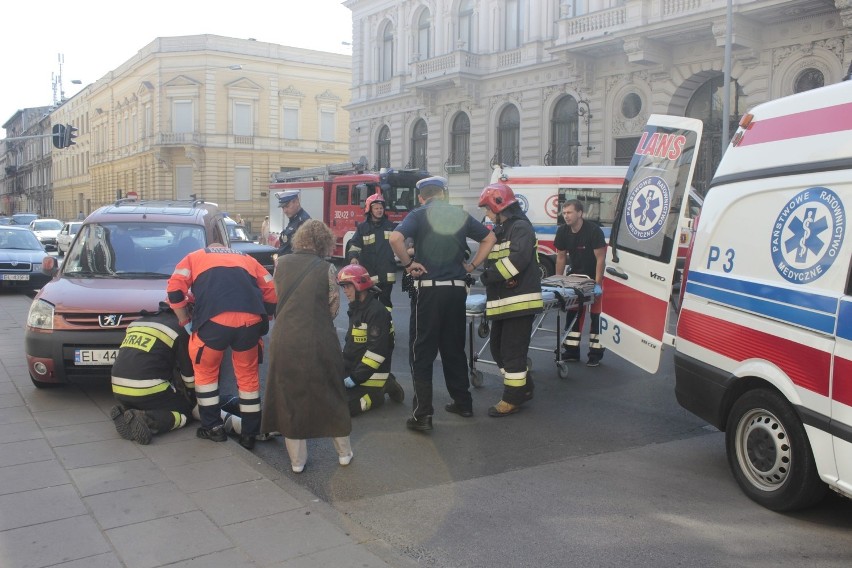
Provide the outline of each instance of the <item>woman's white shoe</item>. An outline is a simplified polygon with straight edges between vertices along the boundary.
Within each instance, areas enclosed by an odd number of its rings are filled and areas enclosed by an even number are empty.
[[[350,451],[347,455],[339,456],[339,463],[341,466],[345,466],[349,465],[354,455],[354,453]]]
[[[304,464],[300,466],[292,465],[291,467],[293,472],[296,473],[301,473],[305,470],[305,466]]]

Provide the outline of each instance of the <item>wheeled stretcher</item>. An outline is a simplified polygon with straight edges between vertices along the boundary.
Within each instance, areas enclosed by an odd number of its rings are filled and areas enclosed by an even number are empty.
[[[551,349],[532,345],[532,341],[538,333],[549,333],[554,335],[556,340],[553,352],[558,374],[561,379],[568,379],[569,364],[561,359],[561,346],[579,315],[578,308],[582,305],[589,306],[594,300],[594,280],[582,275],[551,276],[542,280],[542,295],[545,309],[535,317],[530,339],[530,350],[551,352]],[[468,296],[466,303],[466,315],[468,319],[469,364],[471,385],[480,388],[483,384],[483,373],[475,367],[477,363],[496,364],[496,362],[481,357],[490,344],[490,327],[485,317],[486,296],[482,294],[473,294]],[[555,328],[545,327],[545,320],[552,311],[556,313]],[[480,338],[486,339],[485,343],[476,351],[473,332],[475,327]],[[561,319],[563,312],[568,320],[567,325],[563,327]],[[532,360],[528,357],[527,361],[528,371],[532,370]]]

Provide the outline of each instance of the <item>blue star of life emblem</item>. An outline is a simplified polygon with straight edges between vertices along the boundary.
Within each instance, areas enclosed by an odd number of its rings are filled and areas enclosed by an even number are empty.
[[[638,240],[648,240],[657,235],[664,227],[669,212],[670,190],[666,181],[658,176],[650,176],[641,180],[631,191],[627,201],[626,212],[626,218],[627,228],[631,235]]]

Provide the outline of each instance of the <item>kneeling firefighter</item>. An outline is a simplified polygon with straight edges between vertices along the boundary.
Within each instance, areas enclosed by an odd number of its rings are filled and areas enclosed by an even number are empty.
[[[350,415],[354,416],[382,405],[386,393],[394,402],[404,401],[404,391],[390,371],[392,354],[394,347],[394,332],[390,313],[373,292],[373,284],[369,273],[362,265],[352,264],[343,267],[338,273],[337,282],[342,288],[349,302],[349,324],[343,351],[345,371],[348,375],[344,380],[349,400]]]

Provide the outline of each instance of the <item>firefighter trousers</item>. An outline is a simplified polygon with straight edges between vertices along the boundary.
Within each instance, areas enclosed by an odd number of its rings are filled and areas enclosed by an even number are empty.
[[[532,329],[534,318],[534,314],[523,316],[493,320],[491,324],[490,339],[490,349],[495,362],[503,374],[504,384],[504,390],[502,400],[513,405],[519,405],[531,398],[532,388],[532,379],[528,377],[527,361]]]
[[[153,394],[141,396],[131,396],[114,394],[114,398],[125,410],[134,409],[143,411],[149,420],[150,428],[153,434],[161,434],[184,426],[191,417],[194,404],[188,396],[172,387],[166,390]]]
[[[385,401],[384,387],[365,387],[357,384],[355,387],[347,388],[347,392],[349,404],[350,416],[354,416],[375,408],[381,407]]]

